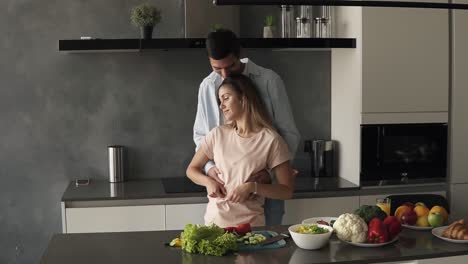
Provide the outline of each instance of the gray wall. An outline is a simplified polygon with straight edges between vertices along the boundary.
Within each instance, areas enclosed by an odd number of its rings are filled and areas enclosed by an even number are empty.
[[[60,199],[69,181],[78,178],[106,179],[107,171],[106,145],[121,144],[129,147],[130,179],[169,177],[182,177],[193,152],[192,129],[196,106],[198,84],[210,70],[204,50],[160,51],[137,53],[103,53],[65,54],[57,51],[58,39],[77,38],[82,35],[104,38],[136,38],[137,30],[129,24],[129,11],[139,0],[103,0],[99,1],[71,0],[5,0],[0,3],[0,125],[0,263],[37,263],[53,233],[61,232]],[[284,78],[298,127],[304,138],[329,138],[330,131],[330,54],[326,52],[293,52],[257,50],[245,53],[259,64],[273,69]],[[163,11],[163,20],[154,37],[177,37],[183,33],[181,1],[160,1]],[[295,163],[297,168],[307,168],[307,157],[300,152]]]

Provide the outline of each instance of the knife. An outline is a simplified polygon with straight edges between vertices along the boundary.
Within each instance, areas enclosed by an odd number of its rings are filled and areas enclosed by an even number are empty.
[[[270,244],[283,239],[291,237],[287,234],[281,233],[281,234],[274,236],[263,241],[257,244],[261,246]]]

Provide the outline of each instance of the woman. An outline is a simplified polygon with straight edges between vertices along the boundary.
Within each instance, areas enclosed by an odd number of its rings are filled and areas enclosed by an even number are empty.
[[[205,215],[205,224],[214,223],[221,227],[234,226],[241,223],[249,223],[254,226],[260,226],[265,225],[264,209],[263,210],[264,197],[275,199],[290,199],[293,193],[294,179],[289,161],[290,155],[286,143],[275,131],[261,99],[252,81],[244,75],[233,75],[225,79],[218,89],[217,94],[219,106],[224,116],[225,124],[211,130],[205,137],[201,146],[194,156],[186,171],[188,177],[195,183],[206,187],[209,200]],[[249,176],[266,168],[273,171],[277,179],[277,184],[262,184],[250,181]],[[211,178],[204,175],[202,171],[203,167],[209,160],[213,160],[218,168],[222,172],[219,176],[223,183],[218,182]]]

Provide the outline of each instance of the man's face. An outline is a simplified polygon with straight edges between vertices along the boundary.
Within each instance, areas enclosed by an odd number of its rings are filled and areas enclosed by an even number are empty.
[[[224,78],[228,77],[229,75],[234,73],[239,75],[242,71],[242,64],[239,59],[233,54],[229,54],[228,56],[222,59],[218,60],[212,59],[214,58],[209,57],[210,64],[213,70],[214,71],[219,74]]]

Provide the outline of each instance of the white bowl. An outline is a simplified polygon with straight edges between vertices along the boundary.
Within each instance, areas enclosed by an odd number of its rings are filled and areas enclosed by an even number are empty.
[[[302,224],[297,224],[289,227],[288,229],[294,242],[295,242],[297,246],[303,249],[312,250],[321,248],[328,244],[329,239],[333,231],[333,228],[327,225],[317,224],[320,227],[329,231],[327,233],[319,234],[303,234],[296,232]]]

